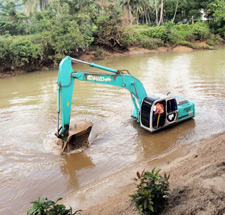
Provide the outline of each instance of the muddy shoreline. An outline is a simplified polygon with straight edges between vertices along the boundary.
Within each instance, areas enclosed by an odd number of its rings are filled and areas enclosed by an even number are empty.
[[[115,57],[128,56],[146,54],[154,54],[162,52],[188,52],[196,50],[194,49],[186,46],[182,46],[180,45],[173,48],[171,47],[160,47],[154,50],[144,49],[146,48],[132,47],[128,48],[128,50],[124,52],[111,52],[113,53],[108,52],[105,54],[104,59],[114,58]],[[96,55],[96,51],[90,51],[88,52],[83,54],[78,58],[81,60],[85,61],[89,61],[89,62],[97,60]],[[17,70],[15,71],[9,71],[4,73],[0,73],[0,79],[19,75],[22,74],[29,73],[23,70]],[[58,66],[53,66],[49,67],[44,66],[42,67],[36,71],[44,70],[42,71],[47,71],[49,70],[58,68]],[[203,47],[207,45],[206,42],[197,43]]]
[[[129,197],[135,190],[136,186],[132,179],[135,177],[136,171],[140,171],[144,169],[148,171],[155,167],[162,169],[162,173],[165,172],[171,175],[170,181],[171,194],[164,209],[160,214],[214,214],[223,215],[225,212],[225,132],[224,132],[193,143],[189,145],[176,148],[154,160],[149,161],[129,168],[101,180],[85,187],[80,190],[65,197],[63,203],[70,205],[76,210],[83,209],[82,215],[138,215],[136,208],[130,204]]]

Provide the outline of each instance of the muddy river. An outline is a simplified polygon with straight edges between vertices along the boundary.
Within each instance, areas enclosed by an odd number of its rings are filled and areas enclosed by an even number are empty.
[[[143,83],[148,94],[172,92],[172,94],[187,98],[193,101],[196,106],[196,117],[192,120],[187,121],[174,127],[152,134],[144,130],[130,117],[132,104],[129,92],[124,89],[85,82],[76,81],[75,86],[72,109],[72,119],[89,118],[94,124],[90,138],[91,146],[82,153],[61,156],[56,153],[54,146],[54,136],[57,126],[56,101],[57,87],[56,83],[58,72],[57,70],[35,72],[8,78],[0,80],[0,195],[0,215],[25,214],[31,206],[30,202],[36,199],[40,196],[55,200],[79,189],[100,179],[143,161],[153,159],[170,150],[183,144],[196,143],[202,138],[208,137],[216,133],[225,131],[225,115],[224,111],[225,103],[225,49],[209,51],[197,51],[185,53],[163,53],[115,58],[96,62],[105,66],[118,69],[127,69]],[[76,69],[84,71],[94,71],[90,67],[83,65],[76,65]]]

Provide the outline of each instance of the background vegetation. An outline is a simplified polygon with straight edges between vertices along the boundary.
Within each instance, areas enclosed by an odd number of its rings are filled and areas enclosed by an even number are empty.
[[[196,0],[104,0],[0,0],[0,72],[13,71],[19,69],[30,71],[36,70],[44,66],[56,65],[66,55],[76,57],[89,50],[95,50],[102,55],[102,48],[112,51],[124,51],[130,46],[140,46],[150,49],[154,49],[160,46],[174,46],[178,44],[188,45],[194,48],[200,48],[192,42],[206,40],[209,45],[214,45],[221,42],[225,37],[225,0],[205,0],[207,1]]]

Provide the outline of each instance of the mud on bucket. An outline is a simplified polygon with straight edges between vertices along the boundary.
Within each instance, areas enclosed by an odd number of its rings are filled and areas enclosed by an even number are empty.
[[[86,120],[81,120],[75,123],[76,124],[71,123],[69,131],[69,134],[66,142],[64,142],[62,153],[65,152],[69,152],[73,150],[79,149],[85,147],[86,147],[89,145],[88,138],[92,128],[93,124],[91,121],[84,119]]]

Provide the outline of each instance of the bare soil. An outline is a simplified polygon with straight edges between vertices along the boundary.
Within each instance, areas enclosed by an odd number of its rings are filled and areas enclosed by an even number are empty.
[[[164,208],[159,214],[172,215],[190,215],[194,214],[199,215],[225,215],[225,132],[200,141],[187,146],[182,149],[176,149],[167,155],[159,162],[151,162],[139,165],[139,170],[145,169],[148,170],[153,165],[160,169],[161,166],[163,172],[169,173],[171,176],[169,180],[170,184],[171,193],[167,200]],[[125,180],[128,182],[121,186],[115,194],[108,196],[104,195],[109,191],[106,188],[100,189],[102,194],[102,200],[100,201],[96,200],[95,204],[83,211],[81,215],[139,215],[134,205],[131,204],[129,200],[129,195],[133,193],[136,189],[135,183],[128,177],[120,177],[120,181]],[[87,198],[86,204],[96,197],[92,196],[91,198]],[[136,167],[128,170],[132,172],[138,168]],[[110,182],[108,186],[113,186]],[[174,157],[178,157],[176,159],[172,160]],[[164,165],[161,164],[163,159]],[[180,157],[176,156],[180,153]]]
[[[189,47],[183,46],[176,46],[173,50],[173,52],[188,52],[193,51],[193,49]]]

